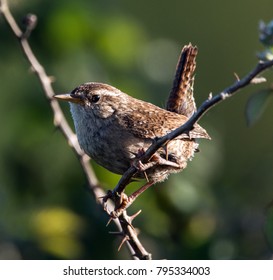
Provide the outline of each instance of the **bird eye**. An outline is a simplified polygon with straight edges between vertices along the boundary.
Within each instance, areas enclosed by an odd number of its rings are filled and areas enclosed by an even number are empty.
[[[94,95],[91,97],[91,101],[94,103],[97,103],[99,101],[100,97],[99,95]]]

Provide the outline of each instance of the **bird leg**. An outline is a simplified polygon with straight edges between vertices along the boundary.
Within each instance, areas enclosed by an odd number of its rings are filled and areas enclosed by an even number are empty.
[[[114,211],[111,212],[111,216],[112,218],[116,218],[121,215],[121,213],[129,207],[136,199],[136,198],[156,182],[155,180],[149,180],[149,178],[146,173],[146,170],[158,165],[163,165],[172,167],[180,169],[182,167],[177,163],[173,162],[163,158],[157,154],[154,154],[150,159],[150,161],[146,163],[142,163],[139,159],[135,159],[132,164],[141,172],[144,172],[144,174],[147,180],[147,183],[133,193],[129,196],[127,196],[124,192],[120,198],[120,202],[117,206]],[[139,155],[144,151],[140,150]]]
[[[182,167],[178,164],[172,161],[169,161],[168,152],[168,147],[167,143],[164,147],[165,153],[166,153],[166,157],[165,159],[160,156],[161,155],[156,154],[152,155],[152,156],[147,163],[142,163],[141,160],[139,160],[140,157],[145,154],[145,152],[143,148],[139,149],[135,159],[132,164],[132,165],[138,169],[138,170],[143,172],[152,167],[157,165],[161,165],[170,166],[176,168],[180,168]]]
[[[143,172],[152,167],[157,165],[161,165],[170,166],[176,168],[181,168],[181,166],[179,164],[172,161],[170,161],[167,159],[165,159],[160,156],[156,154],[154,154],[151,158],[149,162],[147,163],[143,163],[139,160],[137,160],[134,164],[134,165],[138,170]]]

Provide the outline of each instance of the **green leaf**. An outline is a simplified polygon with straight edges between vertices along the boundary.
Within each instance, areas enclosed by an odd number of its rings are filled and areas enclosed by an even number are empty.
[[[247,125],[250,126],[254,124],[261,116],[265,109],[268,102],[269,98],[273,92],[273,89],[267,88],[269,89],[263,89],[257,92],[250,97],[247,103],[246,108],[246,115]]]

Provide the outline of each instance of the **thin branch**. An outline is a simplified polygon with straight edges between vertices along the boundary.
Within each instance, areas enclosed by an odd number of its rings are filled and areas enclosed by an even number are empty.
[[[90,189],[95,198],[97,203],[104,207],[101,198],[106,195],[101,187],[91,166],[89,157],[83,152],[78,143],[77,138],[70,127],[59,105],[57,100],[52,98],[55,94],[52,85],[52,80],[46,73],[44,69],[35,56],[27,40],[36,23],[36,16],[30,14],[25,22],[26,26],[26,32],[24,32],[20,29],[10,11],[6,0],[0,0],[0,11],[3,15],[8,25],[19,42],[24,54],[38,78],[52,110],[54,118],[54,125],[60,130],[75,153],[79,160],[87,180]],[[118,220],[116,218],[114,222],[119,231],[123,232],[124,236],[126,236],[127,246],[132,256],[135,256],[139,259],[147,258],[151,254],[148,254],[138,239],[137,234],[134,228],[130,228],[130,218],[125,212]],[[110,207],[114,208],[113,202]]]
[[[263,82],[265,79],[257,79],[257,76],[267,69],[273,66],[273,60],[264,62],[260,61],[254,69],[243,78],[240,80],[236,80],[233,85],[228,87],[214,97],[210,95],[208,99],[204,101],[200,107],[197,110],[189,119],[186,123],[164,136],[156,140],[139,159],[141,162],[146,163],[158,149],[165,145],[166,143],[180,135],[188,132],[193,129],[194,124],[198,122],[212,107],[221,102],[232,96],[236,93],[241,89],[253,83],[257,83],[257,81]],[[130,182],[132,177],[137,171],[136,166],[131,166],[124,174],[111,194],[109,193],[108,197],[114,196],[114,195],[122,193]]]

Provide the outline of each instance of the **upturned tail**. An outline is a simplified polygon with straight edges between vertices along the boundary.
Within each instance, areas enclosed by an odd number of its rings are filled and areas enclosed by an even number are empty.
[[[194,73],[196,66],[196,58],[198,51],[197,46],[192,46],[190,42],[188,45],[184,46],[181,52],[178,63],[176,68],[176,72],[171,92],[170,91],[169,97],[167,101],[166,108],[169,111],[184,115],[188,117],[192,116],[192,115],[196,110],[196,106],[193,94],[194,77]]]

